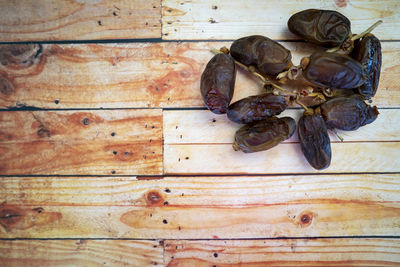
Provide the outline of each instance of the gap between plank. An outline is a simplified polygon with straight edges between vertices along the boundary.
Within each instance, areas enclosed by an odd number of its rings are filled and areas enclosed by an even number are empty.
[[[0,45],[25,44],[99,44],[120,43],[171,43],[175,42],[179,43],[188,42],[232,42],[237,39],[187,39],[189,40],[181,39],[183,40],[178,39],[168,40],[160,38],[144,38],[142,39],[111,39],[89,40],[61,40],[49,41],[51,40],[43,41],[28,41],[6,42],[0,42]],[[295,42],[306,43],[306,41],[299,39],[294,40],[292,39],[274,39],[274,41],[283,42]],[[399,42],[400,39],[391,39],[389,40],[385,39],[381,39],[380,42]]]
[[[311,239],[365,239],[369,238],[374,239],[382,238],[387,239],[400,239],[400,236],[382,235],[384,236],[376,235],[367,235],[363,236],[324,236],[302,237],[269,237],[271,238],[266,237],[248,238],[221,238],[217,239],[209,238],[186,239],[188,238],[178,239],[166,239],[158,238],[154,239],[132,238],[75,238],[77,237],[71,238],[0,238],[0,241],[27,240],[116,240],[139,241],[170,241],[168,240],[175,241],[183,240],[192,241],[224,241],[247,240],[288,240]]]

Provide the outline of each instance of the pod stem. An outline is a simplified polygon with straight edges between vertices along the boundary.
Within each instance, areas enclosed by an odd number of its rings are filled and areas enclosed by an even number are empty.
[[[239,146],[236,142],[235,140],[233,144],[232,145],[232,146],[235,151],[240,151],[241,150]]]
[[[295,102],[302,107],[305,111],[305,113],[310,113],[310,109],[312,112],[312,109],[307,107],[307,106],[298,99],[298,95],[295,99]]]
[[[275,88],[283,92],[287,93],[287,90],[271,81],[258,72],[257,71],[254,66],[249,66],[249,67],[235,60],[234,59],[235,64],[241,67],[251,73],[255,76],[259,78],[264,84],[271,85]],[[224,52],[229,50],[225,47],[223,47],[219,50],[215,49],[216,48],[212,48],[209,50],[215,54],[226,53]]]
[[[384,22],[381,20],[379,20],[376,22],[364,31],[363,32],[352,37],[351,38],[352,41],[354,41],[363,37],[367,34],[369,33],[378,26]]]
[[[373,30],[378,26],[384,22],[381,20],[379,20],[376,22],[364,31],[362,33],[354,35],[355,36],[350,37],[344,41],[344,43],[339,46],[326,50],[326,52],[335,52],[341,49],[342,49],[342,48],[343,44],[347,42],[350,43],[350,47],[354,46],[352,45],[354,41],[363,37],[369,33]],[[343,48],[345,50],[347,49]]]
[[[340,136],[336,129],[331,129],[332,132],[336,135],[338,139],[342,142],[344,141],[343,137]]]

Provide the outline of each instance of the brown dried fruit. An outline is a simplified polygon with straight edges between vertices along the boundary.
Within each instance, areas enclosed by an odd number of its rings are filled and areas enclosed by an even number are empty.
[[[289,69],[292,64],[291,60],[292,56],[290,51],[278,43],[266,37],[258,35],[254,35],[241,38],[233,42],[230,48],[230,52],[233,58],[246,66],[255,65],[262,74],[275,76],[280,73]]]
[[[203,100],[208,109],[214,113],[219,114],[223,114],[227,112],[228,107],[233,95],[235,82],[236,72],[236,67],[234,61],[231,56],[221,53],[214,56],[208,63],[205,69],[202,74],[201,78],[201,82],[200,89]]]
[[[298,134],[302,152],[312,167],[316,169],[321,170],[329,167],[331,160],[331,151],[330,140],[327,127],[325,122],[321,115],[313,112],[311,113],[306,111],[300,119],[298,123]]]
[[[367,99],[369,99],[374,96],[378,88],[379,81],[382,61],[381,46],[379,39],[372,34],[368,34],[360,41],[356,41],[354,49],[352,52],[352,57],[356,60],[361,63],[365,73],[366,79],[365,83],[358,88],[359,93]]]
[[[284,96],[275,95],[268,93],[261,95],[251,96],[240,100],[230,105],[228,109],[227,115],[230,120],[237,123],[247,124],[256,121],[262,120],[268,117],[274,116],[279,114],[286,109],[288,104]]]
[[[360,127],[368,124],[373,122],[377,117],[379,113],[376,106],[372,107],[368,105],[362,100],[360,96],[356,96],[352,97],[340,97],[332,99],[328,101],[320,106],[320,112],[324,119],[326,123],[328,128],[332,129],[336,128],[337,129],[349,131],[356,130]]]
[[[338,12],[330,10],[308,9],[292,15],[288,21],[288,27],[290,31],[307,41],[315,44],[327,47],[333,47],[341,45],[351,33],[351,24],[348,18]]]
[[[240,150],[246,153],[258,152],[259,151],[267,150],[277,145],[283,141],[291,137],[296,129],[296,124],[293,118],[287,117],[280,118],[272,117],[265,120],[250,125],[246,125],[239,129],[235,134],[235,141],[233,145],[234,150]]]
[[[336,53],[320,52],[315,52],[310,56],[309,60],[306,58],[302,60],[303,76],[310,82],[319,86],[340,89],[351,89],[356,88],[364,84],[365,80],[363,69],[360,63],[348,56]]]

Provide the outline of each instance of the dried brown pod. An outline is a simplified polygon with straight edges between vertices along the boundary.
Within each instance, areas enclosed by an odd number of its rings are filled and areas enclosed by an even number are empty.
[[[292,65],[291,59],[292,57],[291,52],[280,44],[264,36],[258,35],[253,35],[251,36],[243,37],[233,42],[230,48],[230,52],[233,58],[239,62],[247,66],[254,65],[263,75],[273,75],[275,76],[280,73],[289,69]]]
[[[287,108],[288,104],[284,96],[271,94],[272,93],[268,93],[260,95],[252,96],[242,99],[238,101],[231,104],[228,109],[227,116],[231,121],[238,123],[247,124],[256,121],[262,120],[268,117],[274,116],[279,114]]]
[[[303,39],[309,42],[326,47],[333,47],[341,45],[351,33],[351,23],[348,18],[338,12],[332,10],[306,9],[291,16],[288,21],[288,27],[291,32],[299,36]]]
[[[208,63],[205,69],[202,74],[201,78],[201,82],[200,89],[203,100],[208,109],[214,113],[219,114],[223,114],[227,112],[228,107],[233,95],[235,82],[236,72],[236,68],[235,63],[231,56],[223,53],[219,53],[214,56]]]
[[[267,119],[250,125],[246,125],[239,129],[235,134],[235,141],[233,145],[234,150],[240,150],[246,153],[258,152],[259,151],[267,150],[277,145],[283,141],[291,137],[296,129],[296,123],[293,118],[287,117],[279,118],[275,117],[271,117]]]
[[[305,78],[310,82],[319,86],[340,89],[351,89],[356,88],[364,84],[365,80],[365,76],[361,64],[357,61],[348,56],[336,53],[320,52],[315,52],[309,57],[301,59],[301,66],[304,78]]]
[[[325,122],[323,118],[320,114],[315,113],[312,109],[307,109],[299,120],[297,129],[302,152],[312,167],[318,170],[321,170],[329,167],[331,160],[331,151],[330,140],[327,127]]]
[[[340,97],[332,99],[326,102],[319,107],[319,111],[323,117],[329,129],[337,129],[349,131],[356,130],[360,127],[368,124],[373,122],[377,117],[379,113],[376,106],[372,107],[363,101],[360,96],[355,96],[351,97]]]
[[[358,88],[358,92],[362,95],[367,99],[369,99],[375,95],[378,88],[379,81],[382,61],[381,45],[379,39],[372,34],[367,34],[366,36],[356,42],[355,41],[355,46],[351,54],[354,59],[361,63],[365,73],[366,79],[365,83]]]

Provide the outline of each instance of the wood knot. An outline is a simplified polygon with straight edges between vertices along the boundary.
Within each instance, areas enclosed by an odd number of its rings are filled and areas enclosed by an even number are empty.
[[[161,204],[165,201],[164,200],[162,196],[159,192],[155,191],[151,191],[146,194],[146,202],[150,205],[163,205]]]
[[[42,54],[42,45],[38,44],[14,44],[12,45],[8,45],[0,46],[0,61],[2,65],[8,66],[12,68],[28,67],[34,64],[35,60]]]
[[[47,138],[45,137],[49,138],[51,135],[50,136],[50,131],[47,129],[43,127],[42,127],[37,131],[37,135],[41,138]]]
[[[306,227],[310,226],[312,222],[315,217],[315,214],[311,212],[308,211],[301,213],[299,217],[298,215],[299,220],[298,224],[302,227]]]
[[[6,205],[4,204],[0,206],[0,225],[4,227],[7,231],[14,229],[25,230],[30,228],[34,226],[38,226],[50,224],[61,219],[62,218],[62,214],[58,212],[45,212],[42,207],[32,208],[19,207],[12,205]]]
[[[22,218],[23,214],[19,209],[11,207],[6,207],[2,209],[0,209],[0,223],[2,226],[7,228],[10,224],[11,225],[18,223]]]
[[[1,77],[0,75],[0,90],[1,94],[6,95],[4,96],[9,96],[13,94],[15,90],[15,86],[7,79],[5,77]]]

